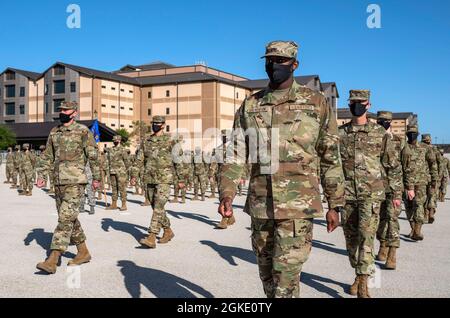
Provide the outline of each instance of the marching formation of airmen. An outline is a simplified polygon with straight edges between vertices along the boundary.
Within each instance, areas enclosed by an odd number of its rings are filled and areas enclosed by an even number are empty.
[[[376,123],[369,121],[367,114],[371,106],[369,90],[350,90],[349,106],[353,119],[339,128],[335,116],[323,94],[296,83],[293,73],[299,66],[297,58],[298,45],[291,41],[275,41],[268,44],[265,55],[266,69],[270,82],[267,88],[247,98],[236,113],[232,137],[227,139],[227,131],[222,131],[223,144],[206,155],[199,147],[192,152],[178,147],[183,144],[182,135],[175,139],[164,133],[166,125],[165,116],[153,116],[151,131],[145,135],[134,155],[124,147],[120,136],[113,137],[114,146],[100,151],[89,128],[77,123],[78,105],[74,102],[61,103],[60,124],[51,131],[46,145],[36,156],[27,144],[8,149],[6,172],[7,182],[22,195],[31,196],[35,181],[38,188],[48,187],[55,196],[58,214],[58,224],[54,233],[48,259],[36,265],[38,269],[50,274],[55,273],[62,253],[73,243],[79,252],[69,265],[80,265],[91,260],[84,233],[78,218],[79,213],[84,211],[87,193],[90,214],[94,214],[96,200],[106,200],[106,190],[112,190],[112,202],[106,210],[127,211],[127,188],[134,187],[137,195],[145,196],[144,206],[151,206],[153,211],[147,237],[140,239],[142,245],[152,249],[159,244],[168,244],[175,236],[165,209],[167,202],[185,204],[187,191],[193,190],[193,201],[205,201],[208,189],[212,198],[219,194],[219,212],[222,218],[217,227],[223,230],[234,224],[233,199],[242,193],[246,180],[250,179],[244,211],[251,216],[251,238],[264,291],[268,297],[296,297],[300,295],[299,276],[312,248],[313,219],[324,215],[320,186],[328,206],[326,217],[328,233],[342,225],[350,264],[355,272],[355,279],[349,290],[349,294],[369,298],[368,278],[375,273],[375,259],[386,263],[384,268],[394,270],[397,266],[397,250],[400,246],[399,219],[402,201],[412,230],[408,236],[413,241],[424,240],[423,225],[435,223],[438,201],[444,202],[449,177],[450,163],[443,155],[443,150],[431,145],[431,135],[423,134],[420,143],[418,124],[410,123],[404,138],[394,135],[391,128],[392,112],[379,111]],[[264,160],[249,162],[249,149],[255,146],[259,153],[261,145],[251,145],[244,132],[253,128],[258,138],[273,146],[271,128],[278,129],[278,161]],[[375,238],[380,242],[379,252],[375,253]],[[170,201],[171,188],[175,190]],[[175,160],[174,152],[180,153]],[[157,240],[162,229],[163,235]]]

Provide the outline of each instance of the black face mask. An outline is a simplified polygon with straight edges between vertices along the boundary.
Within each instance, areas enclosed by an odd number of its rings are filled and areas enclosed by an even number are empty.
[[[72,119],[72,117],[70,117],[74,114],[73,113],[69,115],[62,113],[60,113],[59,116],[60,122],[63,124],[69,123]]]
[[[279,64],[271,62],[267,62],[269,63],[266,63],[266,72],[272,84],[279,85],[285,82],[292,76],[293,72],[292,68],[292,64],[287,65]]]
[[[409,145],[410,144],[414,143],[417,139],[418,137],[418,133],[414,132],[407,132],[407,137]]]
[[[114,142],[114,145],[117,146],[119,145],[119,142]]]
[[[364,105],[359,102],[355,103],[350,104],[350,110],[353,116],[358,117],[362,116],[367,110],[365,105]]]
[[[152,124],[152,131],[155,133],[157,133],[162,130],[162,125],[158,124]]]
[[[377,122],[377,123],[385,128],[385,130],[388,130],[390,128],[391,124],[391,122],[385,119],[379,119]]]

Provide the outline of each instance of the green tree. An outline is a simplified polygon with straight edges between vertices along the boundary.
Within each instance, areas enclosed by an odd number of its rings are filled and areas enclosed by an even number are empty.
[[[130,135],[126,129],[122,128],[116,130],[116,133],[122,137],[122,145],[126,147],[129,147],[130,145]]]
[[[8,148],[6,147],[12,146],[16,144],[16,137],[14,133],[11,129],[4,125],[0,125],[0,149],[3,150]]]

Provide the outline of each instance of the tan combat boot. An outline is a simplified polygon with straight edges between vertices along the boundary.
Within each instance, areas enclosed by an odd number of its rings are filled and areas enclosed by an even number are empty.
[[[60,251],[56,250],[52,250],[51,254],[50,255],[47,259],[46,261],[37,264],[37,269],[44,271],[49,274],[53,274],[56,273],[57,267],[60,257],[62,253]]]
[[[228,217],[227,224],[229,226],[231,226],[235,224],[236,222],[234,215],[232,215],[229,219]]]
[[[222,217],[222,218],[221,222],[217,225],[217,228],[222,229],[227,229],[228,225],[228,218]]]
[[[358,292],[359,278],[358,274],[355,278],[355,279],[354,283],[350,286],[349,293],[350,295],[355,296],[356,296]]]
[[[19,190],[20,192],[19,191],[19,196],[25,196],[26,195],[26,191],[24,190]]]
[[[411,229],[411,232],[405,237],[409,238],[413,238],[412,237],[414,233],[415,222],[411,221],[409,221]]]
[[[196,194],[194,194],[194,196],[192,200],[193,201],[198,201],[199,199],[198,200],[198,195]]]
[[[31,190],[26,192],[26,196],[32,196],[32,191]]]
[[[140,244],[144,245],[152,249],[156,248],[156,235],[152,233],[146,238],[140,240]]]
[[[178,192],[176,191],[175,190],[174,197],[170,202],[171,203],[178,203]]]
[[[184,204],[186,203],[186,197],[184,196],[182,196],[182,199],[181,203]]]
[[[108,210],[114,210],[118,209],[117,202],[117,200],[113,200],[110,206],[105,209]]]
[[[386,242],[382,241],[384,242],[380,242],[380,248],[376,258],[379,261],[386,261],[389,248],[387,246]]]
[[[77,246],[77,252],[78,250],[76,257],[68,262],[68,266],[75,266],[90,262],[91,258],[91,256],[87,248],[87,246],[85,242],[82,243],[78,245]]]
[[[424,239],[424,237],[422,233],[421,232],[422,224],[418,223],[415,223],[414,231],[412,236],[411,237],[413,240],[420,241]]]
[[[395,247],[390,247],[389,250],[386,263],[385,266],[386,269],[395,270],[396,268],[396,252],[397,248]]]
[[[205,194],[202,194],[201,197],[201,201],[205,201]]]
[[[157,242],[160,244],[165,244],[171,241],[174,237],[175,236],[171,228],[167,228],[169,229],[165,229],[164,232],[163,237]]]
[[[122,200],[122,205],[120,209],[120,211],[127,211],[127,202]]]
[[[435,211],[437,211],[433,208],[432,207],[429,211],[429,219],[428,217],[429,222],[427,223],[432,224],[433,224],[435,220]]]
[[[359,279],[357,297],[360,298],[371,298],[368,289],[368,276],[370,275],[358,275],[360,276]]]
[[[216,198],[215,191],[213,191],[209,197],[210,198]]]

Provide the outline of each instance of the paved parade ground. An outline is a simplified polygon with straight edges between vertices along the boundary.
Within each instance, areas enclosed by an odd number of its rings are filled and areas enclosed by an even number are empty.
[[[57,220],[54,199],[42,190],[35,189],[32,197],[20,197],[4,183],[4,164],[0,174],[0,196],[2,204],[0,211],[0,297],[234,297],[264,297],[250,240],[250,218],[242,212],[245,196],[239,197],[235,202],[236,224],[227,230],[218,230],[214,227],[220,220],[217,210],[218,200],[209,199],[205,202],[187,200],[187,204],[168,204],[167,209],[176,237],[171,243],[153,250],[140,248],[138,240],[145,236],[151,215],[151,207],[140,207],[143,197],[133,195],[129,188],[128,212],[106,211],[101,203],[97,206],[95,215],[81,214],[80,220],[88,238],[87,244],[94,259],[88,264],[68,270],[66,265],[68,260],[74,257],[76,247],[71,247],[62,259],[62,264],[55,275],[47,276],[35,269],[35,265],[45,258]],[[410,230],[403,212],[400,221],[402,237],[396,271],[379,270],[373,282],[377,288],[371,289],[372,297],[450,297],[450,199],[448,194],[446,203],[439,203],[435,224],[423,226],[424,241],[417,243],[404,237]],[[315,223],[313,249],[309,260],[304,267],[301,279],[301,297],[351,297],[346,292],[349,285],[353,282],[354,274],[347,259],[342,228],[337,229],[333,234],[327,234],[324,219],[317,219]]]

